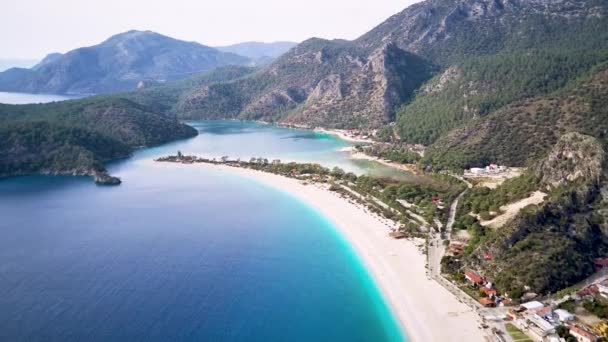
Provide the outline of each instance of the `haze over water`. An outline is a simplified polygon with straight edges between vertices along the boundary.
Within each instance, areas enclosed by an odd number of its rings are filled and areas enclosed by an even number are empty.
[[[63,341],[67,340],[250,341],[400,341],[402,337],[377,289],[350,248],[327,221],[309,206],[278,190],[222,171],[188,167],[163,168],[149,162],[152,158],[176,152],[247,157],[252,153],[271,158],[332,160],[345,143],[329,136],[250,123],[228,122],[193,123],[203,133],[197,138],[140,151],[133,157],[110,165],[110,172],[121,177],[124,183],[117,187],[97,187],[87,178],[31,176],[0,180],[0,278],[0,340]],[[346,157],[337,161],[349,165]]]

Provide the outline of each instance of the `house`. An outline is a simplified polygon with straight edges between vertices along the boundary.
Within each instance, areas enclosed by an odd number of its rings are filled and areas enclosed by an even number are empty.
[[[604,257],[600,258],[595,258],[594,261],[594,265],[596,269],[597,270],[604,269],[602,268],[608,267],[608,257]]]
[[[605,279],[600,282],[596,284],[599,294],[605,297],[608,297],[608,279]]]
[[[471,168],[470,171],[471,174],[476,175],[480,175],[484,173],[485,171],[485,169],[479,168]]]
[[[472,285],[483,285],[483,279],[481,276],[474,272],[468,271],[470,272],[465,272],[465,279]]]
[[[549,306],[547,306],[536,310],[536,315],[537,315],[544,319],[552,319],[553,317],[553,309]]]
[[[550,323],[546,320],[536,314],[532,314],[525,317],[536,327],[535,331],[539,336],[544,337],[548,335],[556,333],[555,332],[555,327]]]
[[[567,311],[567,310],[562,309],[558,309],[553,312],[558,316],[559,321],[564,322],[569,322],[574,320],[575,318],[575,316]]]
[[[599,293],[598,287],[596,284],[592,284],[582,289],[577,292],[577,295],[581,297],[592,296],[598,293]]]
[[[480,291],[486,294],[488,298],[492,298],[496,297],[497,293],[497,292],[495,289],[489,288],[486,286],[482,286],[481,288],[480,286]]]
[[[540,302],[536,301],[533,301],[522,304],[521,303],[521,307],[525,308],[526,310],[531,311],[537,310],[543,308],[544,306],[545,305]]]
[[[451,242],[448,248],[448,253],[454,256],[456,256],[462,254],[464,247],[464,243],[460,242]]]
[[[596,335],[578,326],[573,325],[568,327],[570,330],[570,334],[576,338],[578,342],[597,342],[599,339]]]
[[[480,298],[479,301],[484,307],[494,307],[495,305],[495,301],[489,298],[483,297],[484,298]]]

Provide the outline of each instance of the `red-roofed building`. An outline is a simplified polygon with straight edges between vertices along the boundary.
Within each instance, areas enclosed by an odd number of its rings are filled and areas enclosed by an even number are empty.
[[[497,295],[497,291],[494,289],[487,288],[486,286],[482,286],[481,288],[480,286],[480,291],[484,293],[489,297],[492,298],[496,296]]]
[[[602,269],[606,267],[608,267],[608,257],[604,257],[602,258],[598,258],[594,259],[594,265],[597,270]]]
[[[594,296],[594,295],[599,293],[599,291],[597,285],[593,284],[591,285],[586,287],[578,291],[577,294],[582,297],[589,296]]]
[[[574,336],[578,341],[579,342],[597,342],[599,339],[596,335],[580,327],[572,325],[573,326],[569,326],[570,332],[570,334]]]
[[[495,305],[495,301],[489,298],[480,298],[479,301],[484,307],[494,307]]]
[[[481,276],[474,272],[468,271],[470,272],[465,272],[465,279],[473,285],[483,285],[483,279]]]
[[[455,255],[454,256],[462,254],[464,248],[464,244],[460,242],[453,242],[449,245],[448,250],[448,251],[451,255]]]

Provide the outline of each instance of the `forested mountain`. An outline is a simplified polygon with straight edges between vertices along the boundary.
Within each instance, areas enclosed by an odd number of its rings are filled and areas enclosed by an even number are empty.
[[[608,39],[607,5],[604,1],[518,0],[427,0],[409,7],[354,41],[311,39],[300,44],[274,62],[246,78],[202,87],[192,92],[175,107],[187,118],[219,118],[224,117],[273,121],[303,125],[348,128],[376,128],[397,120],[394,132],[404,142],[429,144],[470,119],[480,117],[520,99],[552,93],[607,59]]]
[[[608,251],[608,227],[606,223],[608,203],[603,194],[606,190],[605,164],[606,160],[605,144],[590,136],[572,132],[562,135],[549,150],[548,154],[534,163],[524,176],[507,181],[496,190],[474,188],[464,199],[464,204],[459,207],[460,215],[455,226],[469,231],[473,235],[463,259],[465,267],[480,270],[502,291],[516,294],[510,298],[518,299],[526,290],[544,294],[560,290],[582,280],[593,273],[593,258],[605,256]],[[468,213],[500,207],[508,197],[525,198],[535,191],[545,192],[545,199],[541,204],[528,206],[514,218],[498,229],[485,226]]]
[[[97,97],[89,99],[67,101],[48,104],[24,105],[0,105],[0,177],[12,175],[39,173],[84,175],[93,176],[98,182],[111,182],[115,181],[106,174],[103,163],[116,158],[128,156],[136,147],[155,145],[177,139],[191,137],[197,134],[196,130],[179,122],[174,118],[157,113],[146,107],[125,99]]]
[[[107,93],[134,89],[142,81],[166,81],[182,79],[199,72],[227,65],[245,65],[251,62],[248,58],[224,52],[196,43],[177,40],[149,31],[130,31],[112,37],[98,45],[76,49],[65,54],[51,54],[31,70],[15,68],[0,74],[0,91],[12,91],[36,93],[85,94]]]
[[[189,118],[215,118],[225,116],[235,118],[278,121],[309,126],[343,127],[376,127],[394,120],[396,106],[408,100],[416,88],[432,75],[433,66],[416,56],[398,48],[392,44],[388,44],[368,53],[351,42],[340,40],[331,41],[314,38],[300,44],[268,66],[244,79],[202,87],[180,103],[181,113]]]

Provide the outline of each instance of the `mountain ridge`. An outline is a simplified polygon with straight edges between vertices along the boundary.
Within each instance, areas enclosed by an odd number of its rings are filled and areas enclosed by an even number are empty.
[[[150,31],[141,31],[134,30],[115,35],[96,45],[76,49],[60,55],[53,54],[48,56],[32,70],[18,69],[11,69],[4,73],[0,73],[0,91],[15,91],[35,93],[90,94],[114,92],[135,89],[140,81],[152,81],[161,82],[180,79],[195,73],[230,64],[245,65],[252,62],[247,58],[229,53],[225,53],[198,43],[181,41]]]

